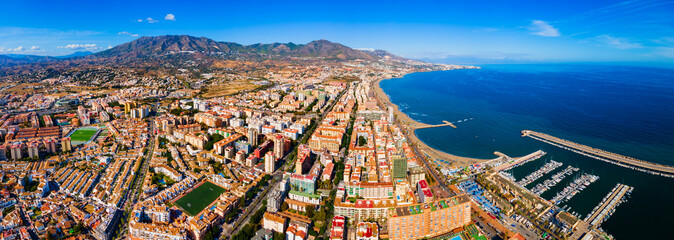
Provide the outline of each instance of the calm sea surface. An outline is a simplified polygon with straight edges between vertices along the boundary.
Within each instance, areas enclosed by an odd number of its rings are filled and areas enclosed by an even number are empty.
[[[655,176],[602,162],[531,139],[520,137],[520,132],[525,129],[537,131],[598,148],[652,162],[674,165],[674,70],[661,68],[575,65],[487,65],[480,69],[460,70],[409,74],[404,77],[382,81],[381,86],[394,104],[415,120],[431,124],[441,124],[443,120],[454,121],[458,128],[443,127],[417,130],[417,136],[432,147],[455,155],[494,159],[493,151],[499,151],[511,156],[521,156],[540,149],[549,153],[546,157],[514,169],[512,173],[518,180],[543,165],[547,159],[564,162],[563,166],[528,186],[530,188],[569,165],[579,167],[581,171],[597,175],[601,178],[563,205],[585,217],[618,182],[636,187],[628,202],[618,207],[615,214],[601,226],[619,239],[643,238],[672,239],[669,229],[674,211],[674,179]],[[569,183],[573,177],[568,178],[542,195],[548,200]]]

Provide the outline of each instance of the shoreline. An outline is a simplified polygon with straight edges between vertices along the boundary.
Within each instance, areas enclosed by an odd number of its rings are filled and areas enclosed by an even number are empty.
[[[416,121],[400,110],[398,105],[392,103],[389,97],[380,86],[380,82],[387,79],[380,79],[373,82],[372,86],[376,97],[381,103],[387,106],[393,107],[394,113],[403,126],[402,127],[408,132],[407,136],[411,143],[417,147],[421,153],[427,154],[430,158],[448,160],[452,161],[451,166],[465,166],[478,163],[482,163],[496,159],[501,157],[497,157],[493,159],[485,159],[466,157],[454,155],[431,147],[427,144],[418,138],[415,131],[420,128],[425,128],[434,125],[432,124],[428,124]],[[438,164],[432,163],[432,164],[436,165]]]

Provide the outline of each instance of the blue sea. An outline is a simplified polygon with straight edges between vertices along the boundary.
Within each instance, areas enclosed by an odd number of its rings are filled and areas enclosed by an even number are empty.
[[[674,213],[674,179],[655,176],[623,168],[577,154],[528,138],[522,138],[520,132],[525,129],[537,131],[598,148],[652,162],[674,165],[674,70],[663,68],[565,64],[561,65],[488,65],[476,69],[415,73],[399,78],[381,81],[381,86],[393,103],[415,120],[430,124],[441,124],[443,120],[455,122],[456,129],[450,127],[421,129],[415,133],[418,137],[432,147],[456,155],[488,159],[494,158],[493,151],[499,151],[513,157],[525,155],[540,149],[549,153],[546,157],[514,169],[512,173],[518,180],[543,165],[546,159],[552,159],[578,167],[581,171],[597,175],[601,178],[563,205],[584,217],[618,182],[636,187],[627,203],[621,205],[610,219],[602,224],[602,228],[619,239],[651,237],[656,238],[672,238],[667,230],[671,217]],[[570,177],[542,195],[548,200],[571,181]],[[567,166],[563,166],[528,186],[528,188],[545,179]]]

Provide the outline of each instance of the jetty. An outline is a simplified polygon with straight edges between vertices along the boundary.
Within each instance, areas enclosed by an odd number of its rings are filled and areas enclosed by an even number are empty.
[[[522,130],[522,137],[528,137],[568,150],[572,151],[585,156],[610,163],[627,168],[665,177],[674,178],[674,167],[645,161],[622,155],[594,148],[559,138],[550,135],[529,130]]]
[[[550,179],[546,179],[543,183],[539,183],[531,189],[532,192],[540,196],[542,194],[546,191],[555,186],[568,176],[572,175],[574,171],[578,171],[580,169],[571,166],[567,166],[567,168],[559,172],[554,174]]]
[[[537,151],[522,157],[518,158],[511,158],[508,156],[500,152],[494,152],[495,155],[499,156],[499,159],[506,161],[504,162],[503,162],[499,165],[494,167],[495,172],[502,171],[506,171],[513,168],[524,164],[528,162],[536,160],[548,153],[541,150]]]
[[[554,161],[555,160],[551,160],[537,170],[531,173],[524,178],[517,182],[520,186],[526,186],[537,180],[541,177],[551,172],[559,167],[563,165],[563,163]]]
[[[558,204],[565,202],[569,200],[578,193],[585,189],[588,186],[599,179],[599,177],[595,175],[588,174],[584,174],[577,178],[560,192],[555,195],[551,200],[553,203]]]
[[[454,124],[448,121],[444,120],[443,119],[443,124],[438,124],[434,125],[430,124],[423,124],[419,126],[416,127],[416,129],[428,128],[432,128],[439,127],[449,126],[453,128],[457,128]]]
[[[591,225],[596,227],[600,226],[602,222],[609,218],[615,210],[615,208],[624,202],[624,197],[633,191],[633,187],[627,185],[621,184],[617,184],[602,200],[592,211],[586,218],[584,221],[589,223]]]

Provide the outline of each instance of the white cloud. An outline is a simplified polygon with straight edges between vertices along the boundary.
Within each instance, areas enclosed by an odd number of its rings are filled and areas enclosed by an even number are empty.
[[[106,48],[109,49],[113,48],[114,47],[110,45]]]
[[[595,38],[596,41],[601,44],[604,45],[620,49],[628,49],[643,48],[643,45],[641,43],[633,42],[631,40],[624,38],[614,37],[607,35],[600,35]]]
[[[155,23],[159,21],[157,20],[156,20],[150,17],[149,17],[145,20],[149,23]]]
[[[175,21],[175,16],[172,14],[167,14],[164,19],[167,20],[171,21]]]
[[[137,22],[143,22],[143,19],[138,19]]]
[[[121,31],[123,32],[119,32],[118,35],[128,35],[132,37],[136,37],[140,36],[138,34],[134,34],[126,31]]]
[[[26,49],[22,46],[20,46],[16,48],[9,48],[1,47],[0,45],[0,53],[7,53],[18,52],[22,52]]]
[[[29,49],[32,50],[40,50],[40,47],[38,46],[33,46]]]
[[[82,50],[87,49],[85,50],[92,51],[98,50],[101,48],[95,44],[68,44],[70,45],[63,46],[59,46],[56,48],[63,48],[77,50]]]
[[[540,20],[533,20],[531,24],[528,28],[530,30],[532,35],[535,35],[547,37],[557,37],[561,36],[560,31],[548,23],[544,21]]]

